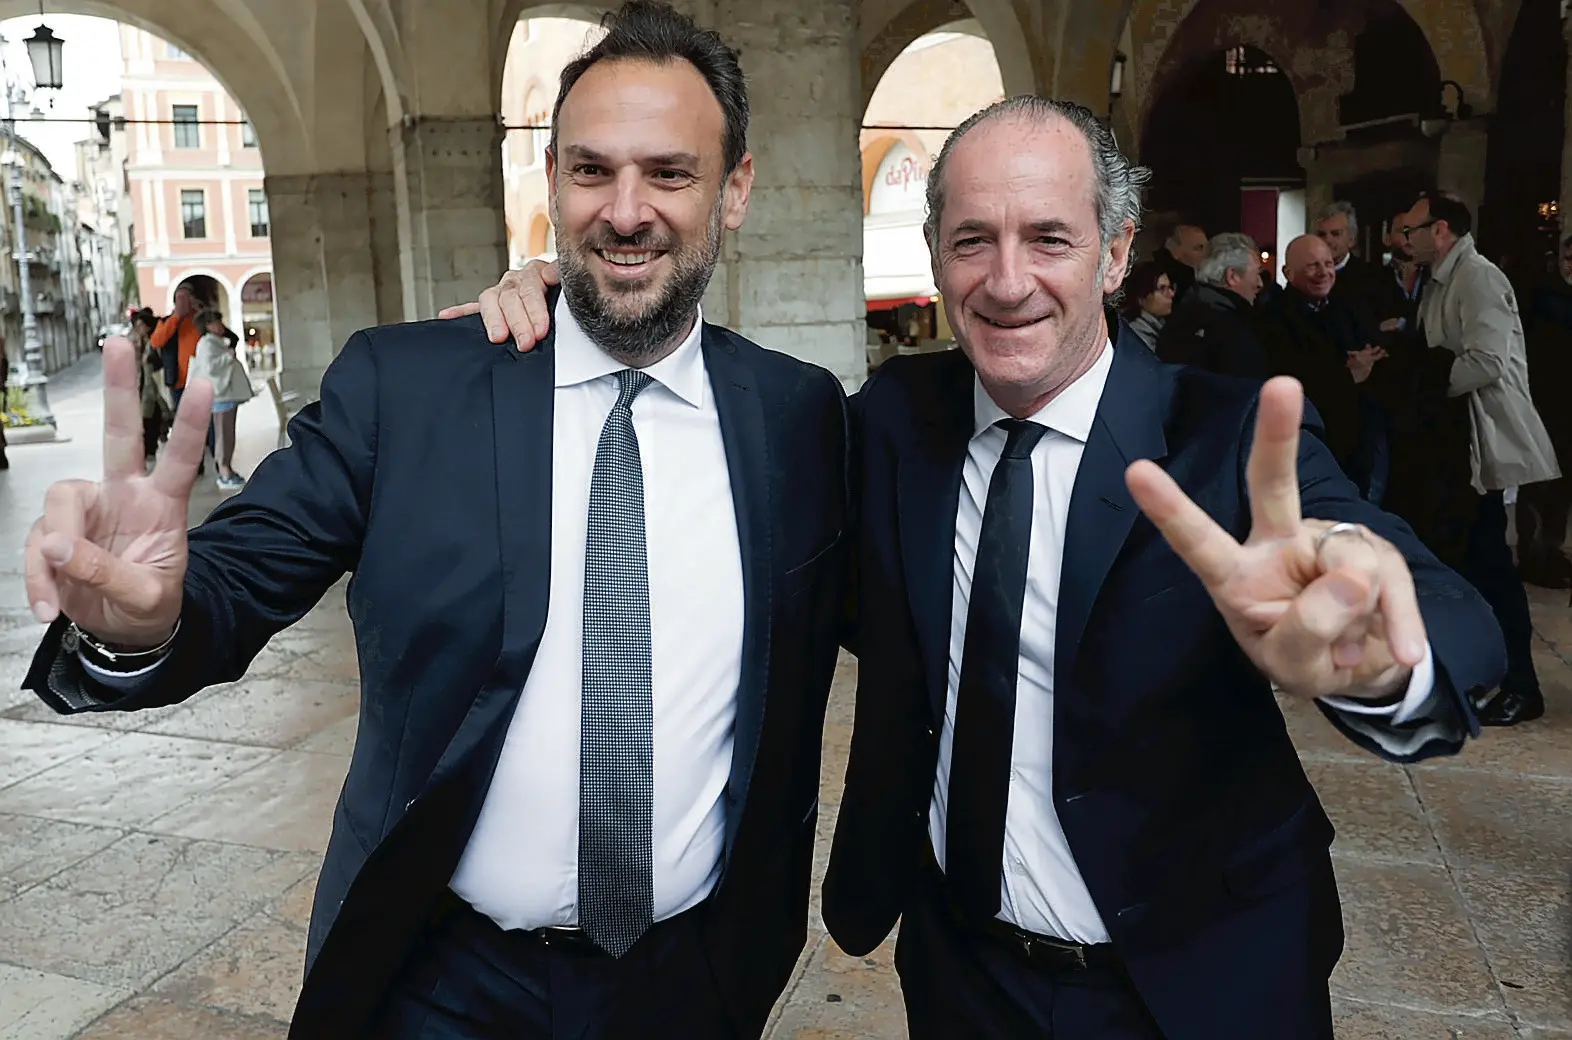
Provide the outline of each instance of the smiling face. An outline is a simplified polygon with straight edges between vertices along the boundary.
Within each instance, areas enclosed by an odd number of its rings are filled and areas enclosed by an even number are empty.
[[[937,227],[934,272],[956,339],[971,360],[990,395],[1001,408],[1018,417],[1029,416],[1092,365],[1108,339],[1102,299],[1123,281],[1134,228],[1126,226],[1104,250],[1094,203],[1094,172],[1090,147],[1081,132],[1063,118],[1038,123],[1007,115],[979,124],[953,146],[943,175],[944,200]]]
[[[1284,273],[1289,283],[1310,298],[1318,300],[1325,299],[1330,293],[1336,281],[1337,273],[1332,251],[1323,238],[1312,235],[1305,235],[1295,239],[1286,250]]]
[[[609,60],[592,65],[571,89],[561,107],[557,125],[557,151],[546,156],[551,214],[556,231],[563,291],[574,317],[603,350],[631,364],[649,364],[665,355],[686,334],[718,260],[722,229],[738,229],[745,217],[752,178],[751,156],[729,173],[724,170],[724,112],[701,74],[686,61],[659,64],[638,60]]]

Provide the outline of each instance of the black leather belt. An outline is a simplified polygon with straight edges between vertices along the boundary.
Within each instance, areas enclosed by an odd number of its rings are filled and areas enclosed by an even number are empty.
[[[997,919],[991,919],[980,924],[957,919],[958,925],[994,940],[1016,954],[1036,965],[1059,971],[1080,971],[1090,969],[1118,969],[1123,964],[1113,943],[1088,944],[1030,932]]]
[[[527,930],[518,929],[504,930],[491,919],[460,898],[449,889],[443,893],[433,923],[443,923],[456,916],[464,927],[488,934],[492,939],[511,944],[522,942],[533,943],[590,957],[610,957],[585,931],[575,927],[550,926]]]
[[[960,929],[986,937],[1035,965],[1057,971],[1080,971],[1090,969],[1108,969],[1123,970],[1123,963],[1113,943],[1088,944],[1030,932],[996,918],[979,922],[964,915],[949,889],[947,881],[930,854],[928,866],[937,883],[939,897],[950,919]]]

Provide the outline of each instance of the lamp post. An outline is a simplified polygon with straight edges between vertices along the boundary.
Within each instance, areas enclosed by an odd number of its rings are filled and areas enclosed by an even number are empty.
[[[23,184],[23,162],[13,147],[0,160],[9,176],[15,226],[15,250],[19,274],[19,300],[23,330],[23,366],[22,383],[26,396],[25,408],[28,416],[52,427],[56,425],[47,398],[47,381],[42,347],[35,315],[30,276],[31,255],[27,252]]]
[[[15,254],[18,266],[19,305],[23,330],[23,356],[19,382],[24,389],[26,414],[32,419],[54,429],[56,425],[48,400],[43,350],[34,309],[35,303],[31,288],[30,256],[26,242],[24,182],[24,160],[18,148],[13,115],[17,98],[8,80],[5,85],[7,105],[6,131],[10,139],[0,163],[8,173],[15,226]],[[37,89],[59,89],[62,84],[62,42],[42,21],[25,43]]]

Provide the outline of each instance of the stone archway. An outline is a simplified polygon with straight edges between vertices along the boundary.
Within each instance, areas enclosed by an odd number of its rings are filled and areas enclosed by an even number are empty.
[[[1459,82],[1476,112],[1490,112],[1495,105],[1485,33],[1474,4],[1465,0],[1397,0],[1423,32],[1439,64],[1442,78]],[[1232,36],[1271,52],[1270,40],[1288,40],[1284,23],[1298,22],[1305,30],[1288,44],[1286,58],[1302,53],[1306,56],[1289,62],[1290,75],[1305,80],[1326,79],[1335,68],[1348,65],[1352,36],[1345,32],[1317,30],[1316,21],[1322,17],[1319,5],[1279,5],[1266,13],[1255,4],[1243,4],[1227,18]],[[1205,0],[1135,0],[1128,19],[1131,41],[1130,82],[1142,111],[1138,121],[1144,123],[1165,69],[1173,63],[1176,39]],[[1336,138],[1335,109],[1310,97],[1305,126],[1307,142]],[[1330,137],[1311,136],[1330,131]]]
[[[130,24],[171,42],[199,60],[246,112],[270,169],[309,165],[311,150],[303,116],[303,101],[285,67],[284,57],[249,8],[239,0],[224,0],[195,7],[179,0],[51,0],[48,12],[90,16]],[[40,8],[35,0],[0,0],[0,19],[36,17]]]
[[[878,84],[893,61],[918,38],[956,22],[976,18],[994,49],[1006,95],[1038,92],[1046,77],[1043,63],[1031,52],[1029,35],[1008,0],[971,0],[970,4],[957,0],[865,0],[862,9],[862,24],[859,32],[862,108],[866,109]]]
[[[1309,24],[1314,12],[1301,11],[1294,15],[1241,15],[1238,10],[1248,7],[1250,0],[1212,0],[1203,6],[1193,0],[1185,0],[1188,12],[1184,23],[1166,40],[1166,49],[1153,65],[1136,64],[1146,70],[1136,109],[1136,122],[1144,136],[1153,112],[1165,92],[1191,72],[1194,67],[1233,46],[1246,45],[1270,55],[1294,87],[1302,144],[1339,139],[1337,99],[1353,88],[1353,37],[1347,31],[1337,30],[1317,37]],[[1146,53],[1140,41],[1134,47]]]

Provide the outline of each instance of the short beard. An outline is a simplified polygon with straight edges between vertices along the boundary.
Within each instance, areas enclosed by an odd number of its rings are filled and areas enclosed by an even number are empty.
[[[592,241],[582,242],[560,252],[558,262],[562,291],[571,313],[589,338],[612,358],[634,367],[642,367],[660,359],[687,333],[716,267],[720,255],[724,194],[720,195],[712,212],[701,244],[665,252],[674,267],[659,295],[640,314],[629,316],[614,311],[590,269],[588,256],[595,248],[611,245],[634,249],[658,246],[652,234],[644,231],[623,237],[607,230]]]

